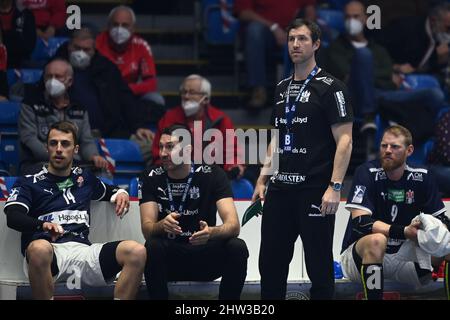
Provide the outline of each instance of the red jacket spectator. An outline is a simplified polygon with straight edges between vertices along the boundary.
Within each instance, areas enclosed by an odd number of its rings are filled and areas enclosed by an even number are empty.
[[[178,106],[169,110],[158,123],[158,127],[153,141],[152,150],[152,155],[154,164],[160,164],[159,151],[159,143],[162,130],[165,128],[175,124],[180,124],[187,125],[193,134],[193,128],[189,125],[184,112],[181,106]],[[231,120],[224,112],[209,104],[206,108],[205,116],[202,122],[202,128],[204,133],[207,129],[214,128],[220,130],[224,138],[224,143],[225,145],[226,130],[229,129],[235,130]],[[237,160],[241,152],[237,145],[237,139],[235,139],[234,150],[227,151],[225,147],[223,149],[223,160],[228,163],[223,165],[224,170],[226,171],[237,164]],[[202,154],[203,150],[194,150],[194,154]],[[233,159],[225,161],[228,156],[232,155]],[[195,148],[196,144],[194,142],[193,147]]]
[[[127,47],[123,52],[118,52],[113,49],[113,45],[107,31],[103,31],[96,39],[96,47],[99,52],[118,66],[123,78],[135,95],[140,96],[150,92],[156,91],[157,86],[155,66],[151,49],[148,43],[144,39],[134,34]]]
[[[307,5],[314,5],[316,1],[314,0],[282,0],[284,1],[276,0],[236,0],[234,7],[235,12],[239,15],[239,13],[245,10],[251,10],[262,16],[264,18],[275,23],[279,24],[281,28],[285,29],[294,17],[299,10]]]
[[[0,31],[2,35],[2,42],[7,49],[8,57],[8,68],[20,68],[25,61],[29,60],[36,43],[36,31],[35,20],[32,12],[27,9],[20,10],[17,8],[14,0],[7,0],[5,1],[0,1]]]
[[[45,29],[49,26],[52,26],[56,29],[60,29],[64,27],[66,20],[66,6],[64,0],[23,0],[23,6],[29,9],[33,12],[35,19],[36,27],[41,29]]]

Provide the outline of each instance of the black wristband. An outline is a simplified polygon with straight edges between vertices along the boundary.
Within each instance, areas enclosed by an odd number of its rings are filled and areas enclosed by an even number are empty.
[[[406,239],[404,232],[405,226],[401,225],[396,225],[394,224],[390,226],[389,233],[389,238],[398,239]]]

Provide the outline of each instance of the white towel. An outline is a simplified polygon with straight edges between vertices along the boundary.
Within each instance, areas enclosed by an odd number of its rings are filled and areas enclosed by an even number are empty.
[[[408,240],[403,243],[397,254],[398,258],[405,261],[410,261],[417,262],[422,269],[433,270],[431,263],[431,256],[442,257],[450,253],[450,233],[441,221],[431,215],[422,213],[416,217],[411,221],[418,220],[421,222],[421,229],[418,230],[418,246],[414,241]]]
[[[418,232],[418,242],[420,247],[425,251],[431,255],[437,257],[441,257],[445,256],[450,253],[450,233],[447,229],[445,225],[438,219],[429,214],[425,214],[421,213],[419,217],[422,224],[422,228]]]
[[[433,269],[431,262],[431,255],[424,250],[419,247],[415,242],[410,240],[406,240],[401,246],[399,250],[395,256],[400,260],[407,261],[412,261],[418,263],[421,269],[426,269],[432,271]]]

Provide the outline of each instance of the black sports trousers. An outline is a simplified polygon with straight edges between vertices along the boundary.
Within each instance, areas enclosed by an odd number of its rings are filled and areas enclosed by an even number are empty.
[[[219,292],[219,299],[224,300],[239,300],[244,285],[247,272],[247,260],[249,255],[247,247],[244,241],[238,238],[234,238],[223,240],[210,240],[204,245],[193,246],[187,243],[183,243],[163,238],[154,238],[147,241],[145,245],[147,249],[147,263],[145,269],[145,279],[150,299],[163,300],[168,299],[168,294],[167,281],[212,281],[222,276]]]
[[[259,260],[259,268],[261,276],[261,299],[276,299],[281,300],[285,299],[289,264],[292,259],[296,239],[300,234],[303,245],[305,256],[305,261],[308,275],[312,283],[310,294],[311,299],[332,299],[334,295],[334,269],[332,248],[333,240],[335,216],[331,215],[321,216],[318,208],[321,204],[321,200],[325,189],[311,189],[292,191],[271,190],[270,186],[265,200],[262,217],[261,242]]]

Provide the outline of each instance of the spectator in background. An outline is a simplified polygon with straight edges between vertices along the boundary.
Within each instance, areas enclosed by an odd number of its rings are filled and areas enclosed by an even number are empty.
[[[369,5],[375,5],[379,6],[382,13],[381,16],[381,29],[387,27],[391,22],[396,20],[402,17],[411,16],[418,16],[422,14],[427,11],[429,7],[431,2],[436,0],[398,0],[394,1],[390,0],[371,0]]]
[[[154,102],[159,105],[164,105],[164,98],[157,91],[157,83],[155,66],[151,48],[149,44],[142,38],[135,34],[135,30],[136,18],[133,10],[126,6],[116,6],[110,13],[108,19],[108,30],[103,32],[97,36],[96,43],[96,47],[99,52],[113,62],[119,69],[123,78],[130,88],[136,97]]]
[[[267,93],[266,88],[268,85],[266,67],[269,55],[274,53],[277,48],[281,48],[285,46],[287,36],[285,29],[289,23],[297,14],[299,10],[308,5],[314,5],[316,0],[287,0],[281,5],[279,0],[236,0],[235,5],[235,12],[241,22],[246,23],[244,52],[247,72],[248,76],[248,85],[251,91],[251,97],[248,105],[252,108],[258,108],[264,106],[267,101]]]
[[[3,36],[3,43],[7,49],[8,59],[8,68],[19,68],[23,65],[25,61],[30,59],[30,56],[35,46],[36,40],[36,30],[34,17],[31,11],[27,9],[18,9],[14,1],[12,0],[0,0],[0,30]]]
[[[3,44],[2,42],[2,38],[1,29],[0,31],[0,101],[4,101],[7,100],[8,96],[8,90],[9,92],[8,86],[6,70],[7,68],[7,52],[6,48]]]
[[[222,134],[223,138],[223,145],[218,147],[223,149],[223,163],[216,163],[223,166],[224,170],[233,178],[240,177],[244,174],[245,166],[239,163],[240,151],[235,139],[234,149],[230,150],[226,150],[226,129],[234,130],[233,124],[230,118],[222,111],[210,104],[211,94],[211,84],[207,79],[199,75],[192,74],[186,77],[180,87],[181,105],[167,111],[163,118],[159,121],[152,148],[152,155],[154,160],[154,164],[160,164],[161,160],[159,156],[159,143],[162,131],[169,126],[176,124],[186,125],[190,129],[194,139],[202,138],[205,131],[212,128],[218,129]],[[199,137],[199,132],[194,131],[196,121],[201,122],[201,137]],[[197,155],[202,155],[203,151],[194,149],[194,161],[201,160]],[[199,144],[204,149],[207,145]],[[197,144],[194,143],[194,148]]]
[[[419,104],[432,110],[435,115],[444,104],[444,96],[442,90],[433,88],[408,90],[399,90],[402,84],[403,74],[394,71],[391,59],[387,50],[372,40],[367,38],[364,32],[367,18],[365,6],[361,1],[354,0],[347,3],[344,9],[346,33],[337,38],[323,54],[321,63],[335,76],[348,84],[355,108],[355,114],[365,119],[360,131],[368,129],[376,129],[374,122],[375,115],[378,111],[377,100],[382,99],[391,102],[409,102]]]
[[[89,28],[82,28],[72,33],[70,41],[64,44],[58,49],[56,56],[62,57],[69,60],[74,69],[74,78],[70,94],[73,101],[86,107],[89,114],[90,124],[95,136],[100,136],[106,138],[119,138],[126,139],[131,138],[139,144],[145,160],[149,160],[153,133],[147,127],[147,121],[150,116],[138,103],[128,86],[123,80],[117,67],[110,61],[95,50],[95,38]]]
[[[18,6],[22,5],[23,7],[32,11],[35,18],[37,36],[46,41],[50,38],[62,33],[64,33],[66,20],[66,9],[65,0],[17,0]]]
[[[46,145],[48,132],[52,124],[64,120],[72,121],[78,128],[79,137],[80,153],[75,155],[75,161],[92,161],[96,167],[106,169],[108,164],[106,160],[98,154],[98,150],[91,133],[89,122],[88,113],[84,107],[72,102],[69,96],[68,91],[73,82],[73,70],[71,65],[67,61],[60,59],[55,59],[48,64],[45,68],[44,77],[44,83],[39,82],[28,89],[21,109],[18,123],[20,144],[20,165],[22,174],[33,174],[39,171],[48,160],[47,146]]]
[[[446,2],[441,2],[431,8],[427,17],[408,17],[400,18],[381,30],[380,43],[387,48],[394,61],[394,70],[404,73],[419,72],[438,73],[443,71],[448,64],[450,36],[450,3]]]

